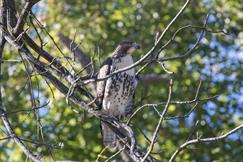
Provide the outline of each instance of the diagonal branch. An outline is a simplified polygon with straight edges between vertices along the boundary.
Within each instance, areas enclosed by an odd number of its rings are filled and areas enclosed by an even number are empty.
[[[208,14],[207,16],[204,23],[202,30],[199,36],[199,37],[196,42],[193,46],[193,47],[188,50],[185,54],[179,56],[175,56],[166,58],[159,59],[160,62],[170,61],[174,60],[183,59],[189,57],[198,46],[202,39],[206,31],[206,26],[208,22],[209,16]]]
[[[61,64],[56,58],[52,56],[47,52],[43,49],[38,46],[26,33],[24,34],[23,35],[23,41],[28,45],[37,53],[42,57],[47,60],[50,64],[57,68],[63,75],[63,77],[67,77],[71,75],[69,71],[64,67]]]
[[[81,63],[82,66],[88,75],[91,75],[93,73],[93,69],[91,65],[91,59],[85,54],[74,40],[72,40],[68,37],[62,33],[58,33],[59,40],[72,52],[74,53],[74,59],[77,59],[78,62]],[[91,94],[95,94],[96,93],[95,84],[94,82],[93,84],[90,84],[86,86],[90,89],[91,89]]]
[[[242,124],[237,127],[231,130],[223,135],[215,137],[205,138],[199,139],[201,138],[194,139],[186,142],[179,147],[174,153],[171,157],[169,161],[169,162],[173,162],[178,154],[188,146],[193,144],[204,143],[213,142],[225,139],[226,138],[232,134],[242,129],[243,129],[243,124]]]
[[[26,19],[28,15],[31,11],[31,9],[33,6],[34,5],[38,2],[40,1],[38,0],[27,0],[21,13],[19,19],[18,17],[17,23],[13,30],[13,34],[16,35],[18,35],[23,31],[24,25],[26,21]]]
[[[160,127],[162,122],[163,121],[166,114],[168,110],[169,104],[171,99],[172,93],[173,83],[173,79],[171,79],[170,82],[169,89],[168,98],[164,109],[161,115],[160,114],[160,118],[155,131],[153,134],[153,136],[151,140],[151,143],[147,152],[145,156],[143,157],[142,162],[144,162],[149,155],[153,149],[155,141],[157,137],[159,130]]]
[[[91,61],[89,57],[87,57],[87,54],[82,51],[82,50],[75,41],[72,40],[68,37],[62,33],[59,33],[58,35],[59,39],[68,49],[74,53],[74,57],[81,63],[82,67],[86,67]],[[163,81],[164,81],[168,80],[168,76],[163,76],[152,74],[149,74],[145,75],[140,75],[139,77],[139,81],[140,79],[142,83],[147,85],[150,84],[160,84],[162,80]],[[91,65],[84,69],[87,71],[87,74],[91,74],[92,72],[92,70]]]
[[[30,158],[35,162],[40,162],[43,160],[41,160],[28,149],[21,140],[21,139],[18,138],[12,127],[4,110],[3,111],[3,106],[1,96],[1,91],[0,93],[0,115],[3,122],[7,131],[8,131],[9,135],[21,149],[25,154],[26,156]]]
[[[184,11],[188,5],[191,0],[187,0],[185,3],[176,15],[167,26],[163,32],[158,39],[158,40],[155,44],[143,57],[133,64],[124,68],[118,70],[112,73],[105,77],[98,79],[90,79],[85,82],[85,84],[87,84],[91,82],[97,81],[101,81],[106,79],[110,77],[115,75],[115,74],[123,72],[131,69],[139,65],[144,61],[150,56],[154,54],[159,52],[160,49],[161,51],[161,45],[160,45],[165,35],[171,27],[176,21]]]
[[[79,47],[77,43],[76,43],[68,37],[62,33],[58,33],[59,40],[72,52],[74,53],[74,55],[75,59],[79,59],[77,60],[80,64],[81,62],[82,67],[86,67],[91,61],[92,60],[88,57],[87,56]],[[92,69],[90,65],[89,67],[86,68],[87,74],[91,74],[92,73]]]
[[[18,50],[25,55],[25,56],[36,69],[39,73],[39,74],[43,76],[53,83],[55,87],[56,87],[65,95],[67,95],[68,91],[68,88],[59,80],[55,77],[47,70],[45,69],[46,65],[35,58],[33,56],[29,50],[19,42],[15,40],[15,38],[10,34],[6,30],[2,25],[0,25],[3,32],[4,30],[5,34],[5,38],[8,42],[10,44]],[[87,111],[92,114],[97,116],[99,114],[87,105],[76,95],[72,94],[71,98],[82,107]]]

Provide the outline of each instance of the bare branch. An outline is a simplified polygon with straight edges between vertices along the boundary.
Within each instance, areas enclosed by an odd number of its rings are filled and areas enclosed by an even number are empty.
[[[76,60],[77,58],[79,63],[80,62],[82,66],[83,67],[87,66],[91,61],[89,57],[87,57],[87,56],[79,47],[77,43],[76,43],[72,40],[62,33],[58,33],[59,40],[68,48],[69,48],[70,51],[74,53],[74,56]],[[87,74],[91,74],[92,72],[91,66],[86,68]]]
[[[11,59],[6,60],[0,59],[0,63],[19,63],[23,61],[20,60],[9,60]]]
[[[218,34],[217,33],[229,34],[222,30],[219,30],[215,31],[206,28],[206,24],[202,27],[200,26],[188,25],[181,27],[175,31],[173,35],[170,40],[165,43],[159,50],[158,54],[169,45],[173,42],[175,38],[178,34],[180,32],[185,29],[190,28],[192,28],[204,30],[207,32],[214,33]],[[185,53],[182,58],[176,56],[169,58],[173,60],[178,60],[180,59],[189,57],[200,42],[204,34],[202,30],[201,35],[201,37],[200,35],[195,45],[197,46],[195,46]],[[168,58],[161,59],[155,58],[147,61],[145,65],[138,70],[136,74],[137,76],[140,73],[147,67],[154,62],[158,62],[162,64],[163,66],[163,63],[161,62],[169,61]],[[207,15],[205,23],[206,23],[207,23],[208,17],[210,15]],[[189,52],[190,51],[192,52]]]
[[[49,37],[59,52],[60,52],[64,59],[66,59],[67,62],[74,72],[74,69],[72,63],[70,61],[65,55],[59,46],[56,42],[53,37],[45,27],[43,24],[42,26],[42,24],[32,12],[32,16],[39,26]]]
[[[65,77],[66,77],[71,75],[67,69],[61,65],[61,63],[54,57],[50,55],[49,54],[49,53],[39,47],[27,34],[24,34],[23,37],[24,43],[25,41],[27,45],[28,45],[37,53],[42,57],[48,61],[52,65],[54,65],[57,69],[61,71],[61,72],[64,76]]]
[[[195,95],[194,99],[187,101],[170,101],[169,104],[188,104],[199,103],[199,102],[211,100],[217,98],[215,97],[219,97],[217,95],[215,96],[204,98],[200,98],[198,97],[200,88],[201,86],[201,81],[200,81]],[[167,102],[160,102],[162,103],[146,104],[145,104],[136,109],[131,115],[129,119],[127,120],[127,124],[130,123],[130,122],[135,115],[144,108],[149,107],[153,107],[162,106],[167,104]],[[188,115],[190,115],[192,111],[194,111],[197,105],[198,104],[194,105],[192,109],[185,115],[182,117],[188,117]],[[178,117],[166,117],[163,119],[168,120],[169,120],[177,118],[183,118],[180,116],[176,116]]]
[[[226,138],[230,135],[242,129],[243,128],[243,124],[242,124],[237,127],[229,131],[223,135],[215,137],[205,138],[199,138],[188,141],[181,145],[174,153],[171,157],[169,161],[169,162],[173,162],[178,154],[188,146],[193,144],[204,143],[213,142],[225,139]]]
[[[22,109],[14,111],[9,112],[5,112],[6,115],[9,115],[23,112],[31,112],[32,111],[41,109],[46,107],[49,103],[48,101],[47,103],[46,103],[43,105],[36,107],[35,107],[31,109]],[[0,116],[1,118],[1,114]]]
[[[153,136],[151,142],[151,143],[147,152],[145,156],[143,157],[142,162],[144,162],[149,155],[153,149],[155,141],[157,137],[159,130],[160,127],[165,115],[166,115],[169,105],[169,103],[171,99],[172,93],[173,81],[171,78],[170,83],[168,97],[168,99],[164,109],[161,115],[160,114],[160,118],[155,131],[153,134]]]
[[[185,118],[189,117],[191,113],[195,110],[198,104],[199,96],[199,94],[202,82],[200,81],[197,89],[196,92],[194,99],[196,103],[195,104],[188,113],[183,116],[179,116],[166,118],[166,120],[177,119]]]
[[[2,105],[2,101],[0,101],[0,112],[1,118],[4,124],[7,131],[8,131],[9,135],[21,149],[26,155],[26,156],[30,157],[33,161],[37,162],[41,162],[43,160],[41,160],[28,149],[24,144],[16,135],[16,134],[11,126],[11,125],[7,117],[7,115],[5,115],[5,111],[3,109]]]
[[[17,23],[14,29],[13,28],[13,33],[14,35],[18,35],[23,31],[24,25],[26,21],[26,19],[28,15],[31,11],[31,7],[32,8],[34,4],[35,4],[40,0],[27,0],[23,9],[21,13],[19,18],[18,19]]]
[[[206,26],[208,22],[209,16],[208,14],[207,16],[204,23],[203,28],[201,32],[199,37],[196,42],[193,46],[193,47],[188,50],[185,54],[179,56],[175,56],[166,58],[159,59],[160,62],[170,61],[174,60],[183,59],[189,57],[198,46],[202,39],[204,35],[206,30]]]
[[[91,65],[92,61],[79,47],[77,43],[73,40],[69,39],[67,36],[62,33],[58,33],[58,36],[60,40],[70,51],[74,53],[74,58],[77,59],[79,63],[81,63],[82,66],[88,75],[92,76],[93,72],[93,69]],[[95,84],[93,83],[94,84],[89,84],[88,88],[90,88],[92,92],[92,94],[95,94],[96,90],[95,88]]]
[[[118,150],[120,151],[118,151],[114,154],[105,160],[105,162],[107,162],[111,160],[116,156],[122,152],[125,148],[125,146],[122,148]]]

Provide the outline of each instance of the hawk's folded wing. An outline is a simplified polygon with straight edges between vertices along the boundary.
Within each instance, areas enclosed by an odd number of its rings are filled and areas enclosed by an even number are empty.
[[[105,80],[99,81],[97,83],[97,100],[99,105],[98,108],[100,109],[102,108],[102,104],[104,96],[106,84],[106,78]],[[110,74],[112,64],[112,60],[109,56],[109,58],[105,60],[99,71],[98,78],[98,79],[103,78]]]

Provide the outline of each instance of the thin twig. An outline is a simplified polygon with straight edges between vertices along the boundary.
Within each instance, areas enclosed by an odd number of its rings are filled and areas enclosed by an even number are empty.
[[[170,101],[169,105],[170,104],[191,104],[197,102],[201,102],[205,101],[212,100],[218,97],[218,95],[204,98],[199,99],[201,98],[196,99],[197,95],[195,95],[194,99],[187,101]],[[147,107],[162,106],[166,105],[166,102],[160,102],[162,103],[149,104],[145,104],[136,109],[132,114],[127,121],[127,124],[129,124],[132,119],[138,112]]]
[[[141,162],[144,162],[149,155],[152,150],[153,150],[154,144],[158,134],[159,130],[160,127],[165,115],[166,115],[169,105],[170,99],[171,101],[172,91],[173,83],[173,79],[171,79],[170,82],[168,96],[167,102],[163,111],[161,115],[160,114],[160,118],[155,131],[153,134],[153,136],[151,142],[151,143],[147,152],[143,158]]]
[[[49,105],[50,102],[48,100],[48,102],[40,106],[32,108],[33,109],[22,109],[14,111],[6,112],[5,111],[6,115],[9,115],[24,112],[22,113],[26,112],[30,112],[36,110],[38,110],[44,108]],[[1,118],[1,114],[0,116]]]
[[[206,26],[208,22],[209,16],[210,15],[207,15],[205,21],[201,32],[199,36],[199,37],[196,42],[193,46],[193,47],[188,50],[185,54],[177,56],[170,57],[159,59],[160,62],[170,61],[174,60],[183,59],[189,57],[198,46],[204,36],[204,35],[206,31]]]
[[[107,162],[111,160],[116,156],[122,152],[125,148],[125,145],[123,148],[119,150],[111,156],[104,161]]]
[[[9,60],[0,59],[0,63],[21,63],[23,61],[21,60],[13,60],[7,59]]]

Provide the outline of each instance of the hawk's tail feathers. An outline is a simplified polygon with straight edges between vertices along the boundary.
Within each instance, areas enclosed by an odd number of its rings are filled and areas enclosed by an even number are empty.
[[[112,147],[116,147],[117,145],[116,139],[116,135],[106,124],[101,121],[101,126],[103,139],[103,143],[105,146]]]

